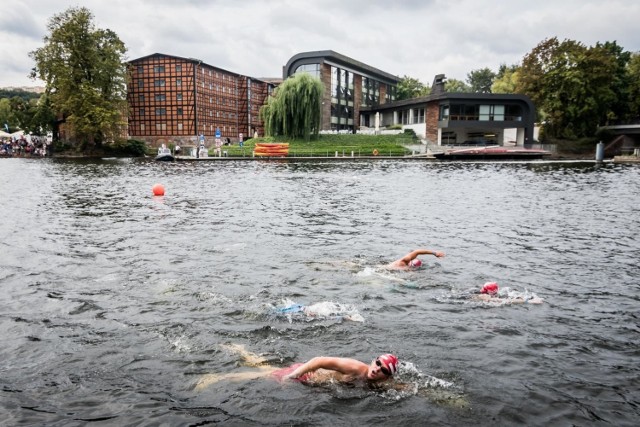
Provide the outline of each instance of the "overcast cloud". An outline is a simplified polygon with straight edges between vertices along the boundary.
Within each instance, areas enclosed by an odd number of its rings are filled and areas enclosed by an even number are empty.
[[[485,0],[238,0],[84,0],[17,0],[10,7],[6,4],[0,17],[0,87],[44,85],[27,77],[34,64],[27,54],[43,45],[49,18],[73,6],[86,6],[93,14],[96,27],[112,29],[127,46],[129,60],[156,53],[203,59],[205,63],[238,73],[256,77],[282,77],[282,67],[296,53],[319,50],[332,50],[400,77],[407,75],[430,85],[435,74],[444,73],[449,78],[464,80],[470,71],[486,67],[496,71],[501,64],[516,64],[541,41],[550,37],[580,41],[586,45],[615,40],[627,51],[640,52],[640,2],[632,0],[536,0],[489,1]]]

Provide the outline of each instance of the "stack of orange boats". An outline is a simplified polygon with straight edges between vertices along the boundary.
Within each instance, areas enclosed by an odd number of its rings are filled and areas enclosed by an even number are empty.
[[[270,157],[287,157],[289,150],[289,143],[255,143],[254,154],[255,156]]]

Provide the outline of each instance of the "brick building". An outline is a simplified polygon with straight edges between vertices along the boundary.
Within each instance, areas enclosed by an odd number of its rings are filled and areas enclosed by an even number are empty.
[[[198,138],[203,134],[207,145],[213,142],[218,129],[224,141],[228,138],[233,142],[253,136],[255,132],[263,136],[264,130],[259,117],[259,109],[279,82],[262,80],[234,73],[205,63],[200,60],[155,53],[129,62],[130,76],[127,98],[129,107],[128,128],[129,137],[142,140],[153,146],[171,142],[186,146],[196,144]]]

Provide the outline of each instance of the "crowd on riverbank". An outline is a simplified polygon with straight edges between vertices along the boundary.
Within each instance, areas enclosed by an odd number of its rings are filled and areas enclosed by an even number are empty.
[[[0,156],[7,157],[43,157],[51,155],[51,144],[45,137],[29,136],[28,139],[25,135],[20,137],[4,138],[0,140]]]

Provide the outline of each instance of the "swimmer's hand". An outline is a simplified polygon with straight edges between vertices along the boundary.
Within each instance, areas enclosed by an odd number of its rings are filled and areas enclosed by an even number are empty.
[[[445,253],[441,251],[435,251],[433,255],[439,258],[441,258],[445,257]]]
[[[293,380],[297,378],[297,375],[294,375],[294,373],[289,373],[291,374],[284,375],[282,378],[283,381],[288,381]]]

